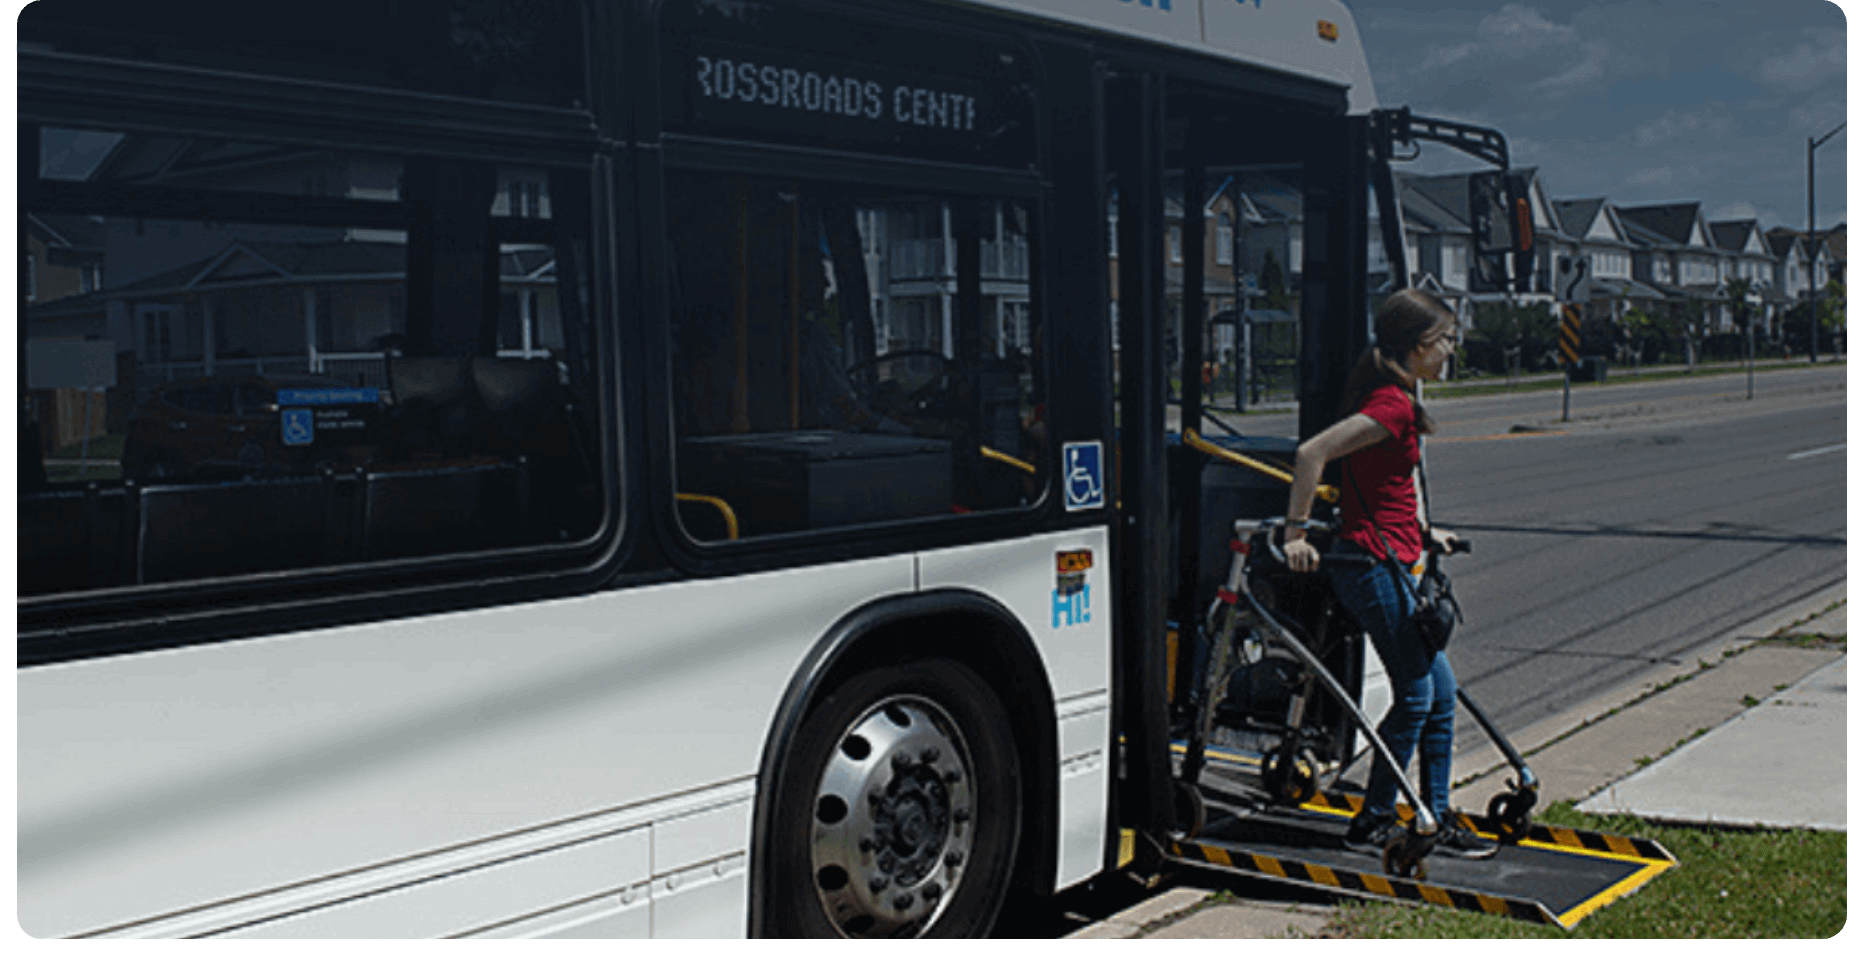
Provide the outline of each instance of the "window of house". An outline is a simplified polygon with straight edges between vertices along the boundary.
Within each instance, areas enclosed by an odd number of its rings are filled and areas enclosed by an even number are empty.
[[[1215,221],[1215,263],[1221,266],[1229,266],[1233,263],[1234,241],[1234,226],[1229,214],[1218,214]]]

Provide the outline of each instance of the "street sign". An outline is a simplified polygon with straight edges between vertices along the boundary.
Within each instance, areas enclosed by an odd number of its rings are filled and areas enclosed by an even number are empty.
[[[1591,282],[1589,263],[1585,257],[1575,256],[1563,256],[1558,259],[1555,289],[1557,301],[1566,304],[1577,305],[1588,301]]]
[[[1572,365],[1578,362],[1578,352],[1580,345],[1580,314],[1577,306],[1565,303],[1562,307],[1561,335],[1559,343],[1562,362],[1566,365]]]

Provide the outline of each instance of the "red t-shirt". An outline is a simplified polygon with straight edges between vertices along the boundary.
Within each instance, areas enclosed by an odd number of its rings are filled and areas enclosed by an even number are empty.
[[[1408,565],[1420,557],[1423,545],[1413,471],[1419,460],[1419,438],[1414,403],[1402,387],[1390,384],[1376,388],[1363,399],[1358,412],[1373,419],[1388,431],[1389,438],[1347,456],[1343,463],[1347,484],[1341,488],[1342,536],[1379,558],[1386,558],[1388,545],[1399,560]],[[1384,535],[1386,546],[1375,531],[1375,525]]]

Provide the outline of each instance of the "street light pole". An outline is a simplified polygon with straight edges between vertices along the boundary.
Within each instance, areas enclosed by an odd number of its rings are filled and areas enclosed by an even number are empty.
[[[1818,316],[1817,293],[1815,283],[1815,269],[1816,251],[1814,242],[1815,224],[1815,149],[1846,127],[1844,122],[1817,140],[1811,137],[1808,141],[1808,230],[1807,243],[1808,281],[1810,316],[1810,363],[1817,362],[1818,348]]]

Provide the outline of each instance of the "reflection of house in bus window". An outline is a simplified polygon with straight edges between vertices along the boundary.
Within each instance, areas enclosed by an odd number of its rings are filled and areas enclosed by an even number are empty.
[[[138,541],[121,559],[98,554],[88,571],[66,573],[59,586],[78,589],[575,539],[593,529],[600,502],[586,421],[594,388],[580,313],[560,295],[559,245],[573,232],[553,219],[553,198],[578,178],[543,169],[199,138],[47,128],[39,130],[40,180],[52,193],[28,212],[34,271],[26,337],[107,340],[117,352],[119,383],[107,394],[36,390],[33,403],[41,451],[65,447],[68,417],[98,415],[115,439],[99,442],[97,470],[126,482],[119,506],[143,523],[121,538]],[[287,520],[260,513],[290,498],[298,525],[284,541]],[[238,389],[251,403],[209,410],[208,400]]]
[[[674,174],[668,192],[674,299],[674,380],[680,494],[732,509],[740,533],[750,536],[1006,508],[1035,500],[1042,436],[1034,354],[1041,341],[1030,314],[1029,208],[1014,201],[949,199],[926,193],[862,193],[823,185]],[[714,541],[724,533],[711,509],[696,503],[682,514],[693,536]],[[961,239],[965,227],[975,228],[976,241]]]

